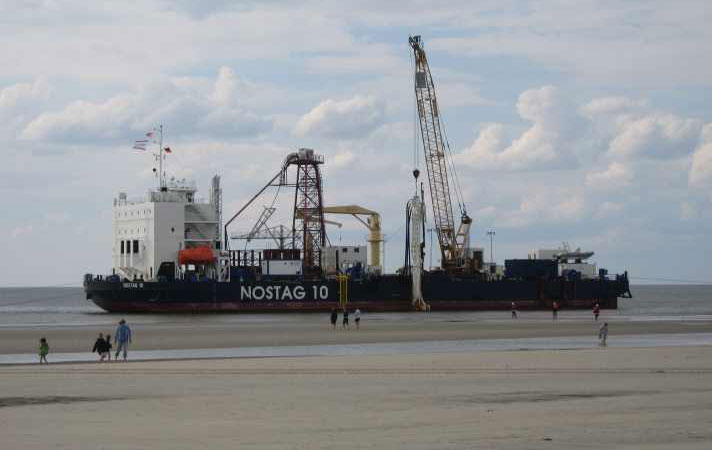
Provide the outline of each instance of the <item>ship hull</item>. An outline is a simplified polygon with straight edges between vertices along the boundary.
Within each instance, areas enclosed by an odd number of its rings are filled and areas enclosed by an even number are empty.
[[[344,307],[369,311],[412,311],[410,279],[400,276],[388,275],[364,280],[349,280],[346,289],[335,280],[306,281],[278,280],[217,282],[213,281],[193,282],[181,281],[159,282],[125,282],[93,278],[84,282],[86,298],[108,312],[172,313],[231,312],[319,312]],[[577,309],[590,308],[597,302],[601,308],[612,309],[617,308],[618,298],[630,295],[627,279],[541,280],[498,280],[458,279],[445,276],[431,276],[425,275],[423,294],[432,311],[457,310],[501,310],[511,308],[511,302],[515,302],[519,310],[549,309],[555,300],[562,308]]]

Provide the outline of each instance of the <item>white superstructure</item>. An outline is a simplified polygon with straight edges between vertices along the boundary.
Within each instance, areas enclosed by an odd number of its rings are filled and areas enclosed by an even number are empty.
[[[347,270],[358,265],[365,269],[367,267],[368,255],[367,246],[329,246],[323,249],[322,256],[322,266],[327,273],[346,273]]]
[[[580,273],[582,278],[594,278],[598,277],[597,264],[585,261],[594,255],[594,252],[588,251],[583,251],[579,248],[571,250],[568,243],[564,242],[559,249],[540,249],[529,254],[529,259],[549,259],[558,261],[558,272],[559,276],[563,276],[568,272],[574,271]]]
[[[157,279],[160,271],[161,276],[180,278],[190,268],[180,267],[178,255],[180,250],[204,246],[219,251],[221,239],[220,232],[220,179],[217,175],[212,180],[210,200],[201,200],[196,197],[197,188],[194,183],[184,180],[169,179],[163,182],[160,188],[149,191],[143,199],[131,200],[123,192],[114,200],[113,213],[113,270],[115,274],[130,280],[150,280]]]

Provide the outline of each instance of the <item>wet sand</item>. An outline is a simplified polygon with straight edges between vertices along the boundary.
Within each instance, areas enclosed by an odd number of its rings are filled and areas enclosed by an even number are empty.
[[[546,313],[530,314],[534,318],[508,319],[505,311],[502,319],[482,319],[480,315],[464,314],[420,314],[364,316],[361,330],[356,330],[352,321],[350,330],[343,329],[340,323],[336,330],[332,330],[326,315],[252,316],[249,320],[235,319],[229,316],[184,316],[158,323],[147,322],[143,317],[128,318],[134,337],[131,350],[158,350],[282,346],[408,342],[440,340],[502,339],[532,338],[570,336],[588,336],[595,337],[603,321],[610,322],[610,336],[651,334],[712,332],[712,320],[633,321],[617,319],[612,313],[606,314],[596,323],[583,312],[572,318],[563,317],[554,323]],[[0,354],[35,353],[38,338],[43,336],[48,339],[52,352],[89,352],[99,332],[114,334],[115,325],[18,327],[0,328]]]
[[[331,448],[459,449],[480,448],[528,449],[533,448],[708,449],[712,444],[712,346],[641,349],[602,348],[589,350],[527,351],[299,358],[161,361],[123,363],[0,367],[0,438],[3,448],[43,449],[48,448],[164,449],[225,448],[295,449]]]

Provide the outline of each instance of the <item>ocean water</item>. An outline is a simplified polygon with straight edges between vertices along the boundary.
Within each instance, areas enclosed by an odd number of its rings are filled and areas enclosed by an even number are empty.
[[[123,316],[132,323],[226,323],[292,321],[305,320],[303,314],[212,314],[194,315],[148,314],[128,315],[107,313],[85,299],[82,287],[39,287],[34,288],[0,288],[0,328],[25,327],[99,325],[114,324]],[[619,320],[712,320],[712,285],[640,285],[631,287],[634,299],[619,299],[619,309],[612,313]],[[436,312],[426,315],[418,315],[419,320],[447,321],[456,320],[498,320],[507,315],[507,311],[492,311],[488,312]],[[380,314],[369,314],[369,320],[413,320],[413,313],[384,313]],[[560,314],[562,320],[590,320],[590,311],[564,311]],[[522,318],[550,320],[550,313],[546,311],[522,312]]]

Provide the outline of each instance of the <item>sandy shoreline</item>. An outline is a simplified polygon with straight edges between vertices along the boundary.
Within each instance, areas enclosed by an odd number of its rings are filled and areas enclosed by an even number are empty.
[[[490,352],[471,354],[446,354],[142,362],[99,364],[0,367],[0,433],[4,448],[275,448],[400,448],[417,449],[512,448],[709,448],[712,438],[712,346],[644,349],[604,349],[565,351]]]
[[[360,331],[352,325],[350,330],[332,330],[325,317],[314,315],[287,317],[275,321],[228,323],[197,318],[193,321],[185,320],[172,323],[134,323],[128,318],[134,334],[133,350],[158,350],[280,346],[326,345],[456,340],[536,338],[566,336],[595,336],[602,321],[584,320],[560,320],[555,322],[548,320],[453,320],[452,316],[414,315],[390,319],[387,315],[375,320],[365,319]],[[99,332],[114,334],[114,325],[106,326],[89,325],[85,326],[52,326],[0,328],[0,354],[34,353],[38,337],[46,336],[53,352],[89,352]],[[712,332],[712,321],[705,320],[649,321],[618,320],[614,317],[604,319],[610,323],[611,338],[617,335],[627,335]]]

